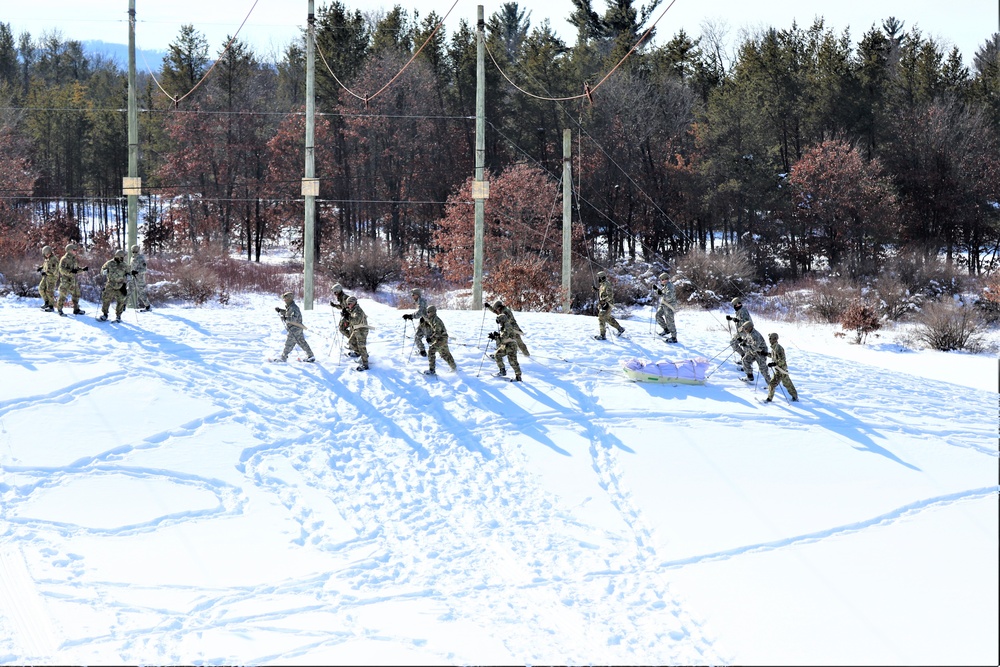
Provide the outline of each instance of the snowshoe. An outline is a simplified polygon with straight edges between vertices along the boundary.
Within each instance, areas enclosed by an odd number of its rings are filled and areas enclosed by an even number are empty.
[[[509,381],[513,382],[522,382],[522,380],[521,375],[517,375],[512,379]]]
[[[78,308],[74,308],[73,313],[75,315],[82,315],[86,313],[87,312]]]
[[[754,376],[750,375],[740,378],[740,380],[746,383],[752,383],[755,381]]]
[[[615,331],[616,336],[621,336],[625,333],[625,329],[623,328],[620,329]]]
[[[279,357],[277,358],[269,358],[268,361],[272,363],[287,363],[287,359]]]
[[[308,356],[310,357],[302,358],[298,358],[298,361],[308,363],[313,363],[316,361],[314,356]]]
[[[369,366],[366,364],[360,364],[354,369],[357,371],[365,371],[369,370]]]
[[[52,312],[56,309],[52,306],[48,305],[45,305],[40,308],[44,312]]]
[[[506,377],[506,375],[507,375],[505,370],[501,371],[499,371],[493,374],[494,377]]]
[[[423,374],[429,376],[435,376],[437,375],[435,370],[431,370],[430,369],[422,371]]]
[[[355,358],[359,357],[360,355],[356,352],[352,350],[346,353],[348,357]]]
[[[65,317],[68,315],[61,310],[58,311],[59,316],[64,317]]]
[[[106,321],[108,320],[108,316],[106,314],[102,314],[96,319],[99,321]]]
[[[604,335],[602,335],[598,334],[600,335],[595,335],[592,337],[596,340],[606,340],[606,336]]]

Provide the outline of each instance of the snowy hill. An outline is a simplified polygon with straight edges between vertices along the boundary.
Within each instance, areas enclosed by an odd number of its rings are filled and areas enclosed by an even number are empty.
[[[648,309],[622,321],[630,337],[594,342],[595,317],[519,313],[532,356],[521,360],[525,382],[516,385],[490,377],[496,366],[481,353],[493,320],[475,311],[442,311],[460,371],[427,379],[425,360],[410,352],[399,311],[362,298],[371,323],[371,371],[358,373],[340,352],[330,307],[305,312],[306,333],[320,363],[268,364],[285,340],[272,300],[256,297],[229,309],[166,307],[111,325],[87,316],[63,318],[40,312],[32,300],[0,300],[0,661],[7,663],[272,663],[283,664],[600,663],[997,664],[998,652],[997,360],[993,356],[913,351],[884,338],[863,348],[832,336],[833,327],[757,322],[761,332],[779,331],[802,402],[761,404],[764,388],[743,385],[728,353],[725,318],[718,312],[682,311],[678,316],[681,345],[668,347],[650,333]],[[620,373],[621,358],[698,357],[713,358],[706,386],[637,385]]]

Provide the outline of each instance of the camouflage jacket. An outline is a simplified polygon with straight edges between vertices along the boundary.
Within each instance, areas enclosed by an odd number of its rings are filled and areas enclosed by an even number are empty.
[[[676,310],[677,302],[674,284],[670,281],[668,281],[661,287],[654,288],[659,296],[659,306],[668,308],[673,311]]]
[[[302,316],[301,311],[297,305],[293,302],[290,302],[282,312],[282,319],[285,323],[286,329],[290,331],[294,328],[300,330],[304,327],[294,325],[302,325]]]
[[[743,332],[741,335],[744,346],[745,349],[756,354],[765,355],[767,354],[767,345],[762,335],[754,328],[751,332]]]
[[[787,375],[788,371],[786,356],[783,346],[778,343],[776,343],[772,346],[770,354],[773,363],[775,363],[775,368],[780,370]]]
[[[416,311],[412,315],[415,320],[425,319],[426,315],[427,304],[425,298],[422,296],[418,297]]]
[[[613,304],[613,288],[610,280],[603,280],[599,286],[599,304],[602,308],[607,307],[611,307]]]
[[[508,317],[506,314],[502,314],[497,317],[497,323],[500,329],[500,343],[503,344],[510,342],[511,343],[516,343],[519,332],[512,318]]]
[[[106,286],[112,289],[119,289],[125,284],[128,271],[127,264],[122,260],[114,258],[105,263],[101,268],[101,272],[107,276],[107,282]]]
[[[737,332],[741,331],[743,325],[747,322],[753,322],[753,321],[747,308],[744,304],[735,314]]]
[[[429,316],[425,315],[422,319],[424,324],[430,329],[430,333],[428,337],[429,342],[436,342],[442,340],[446,340],[448,336],[446,326],[438,315],[434,314],[433,316]]]
[[[356,304],[353,309],[349,310],[348,318],[350,329],[352,333],[362,330],[367,330],[369,327],[366,316],[360,305]]]
[[[59,277],[59,271],[60,259],[54,252],[44,259],[42,266],[42,273],[47,279],[54,280]]]
[[[349,296],[346,292],[342,291],[334,294],[334,298],[338,305],[340,309],[345,309],[347,305],[347,300]]]
[[[129,269],[136,272],[137,276],[142,276],[147,271],[147,260],[140,252],[133,257]]]
[[[59,261],[59,274],[64,277],[75,278],[75,274],[80,269],[78,257],[71,252],[67,252]]]
[[[515,330],[519,334],[523,334],[523,330],[521,330],[514,316],[512,311],[509,306],[504,305],[504,306],[500,314],[501,314],[509,318]]]

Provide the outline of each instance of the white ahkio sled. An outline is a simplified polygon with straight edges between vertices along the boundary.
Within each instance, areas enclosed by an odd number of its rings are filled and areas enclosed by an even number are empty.
[[[632,381],[668,384],[705,385],[709,361],[701,356],[687,360],[675,361],[663,360],[652,362],[641,359],[631,358],[622,360],[623,372]]]

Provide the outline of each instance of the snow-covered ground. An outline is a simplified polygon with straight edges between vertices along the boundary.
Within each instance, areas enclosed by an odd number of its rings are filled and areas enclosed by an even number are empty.
[[[637,310],[624,323],[631,337],[598,342],[594,317],[519,313],[532,356],[522,360],[524,384],[497,380],[481,349],[493,320],[476,311],[442,311],[460,371],[425,378],[426,361],[410,353],[399,311],[362,298],[371,323],[371,371],[359,374],[340,352],[330,307],[305,312],[307,335],[321,363],[269,364],[285,339],[271,299],[249,296],[242,305],[219,308],[164,307],[111,325],[86,316],[62,318],[38,311],[37,300],[0,300],[0,663],[215,663],[334,664],[549,663],[998,664],[998,362],[994,356],[906,349],[888,333],[864,348],[833,336],[834,327],[758,322],[760,331],[780,333],[802,402],[761,404],[764,388],[743,385],[728,353],[724,315],[687,309],[678,315],[681,345],[668,347],[649,332],[649,310]],[[712,358],[706,386],[635,384],[620,373],[621,358]]]

